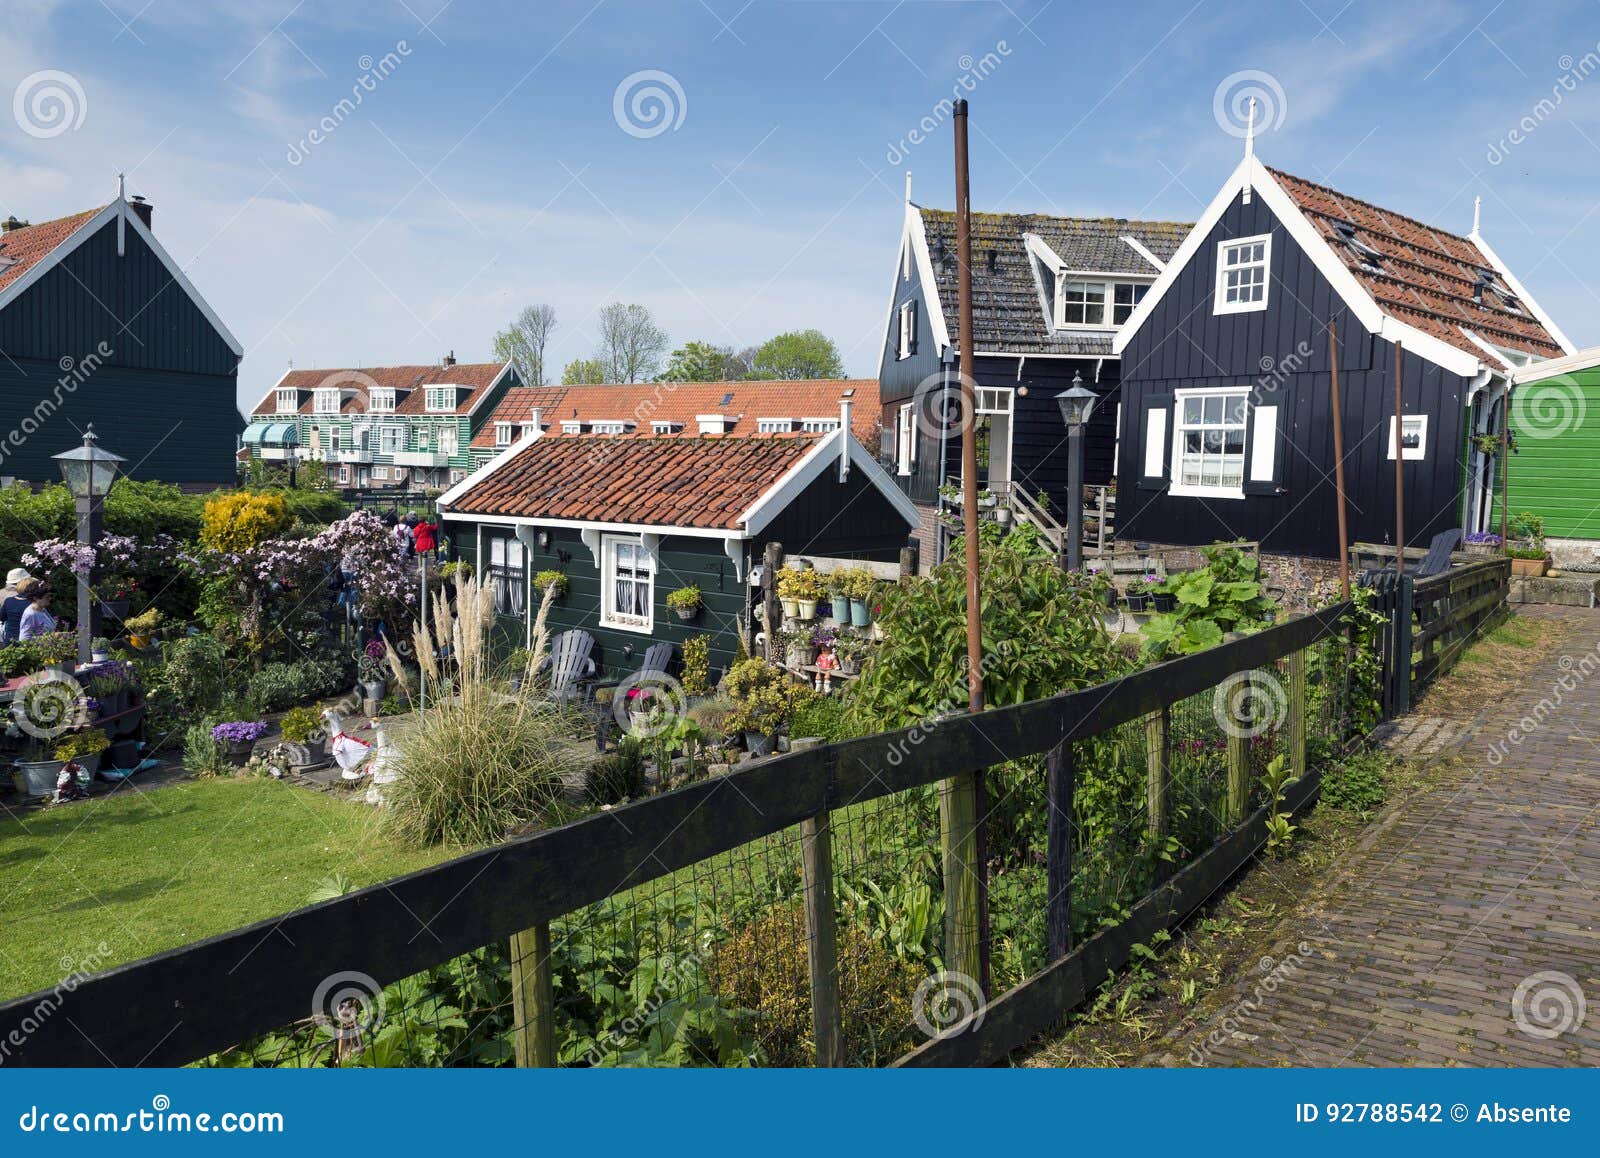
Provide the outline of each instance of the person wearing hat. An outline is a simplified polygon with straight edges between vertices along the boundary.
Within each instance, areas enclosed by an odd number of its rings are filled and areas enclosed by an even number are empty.
[[[21,568],[15,568],[7,575],[7,586],[2,593],[6,596],[0,602],[0,645],[9,645],[19,641],[22,615],[31,604],[30,592],[40,582]]]
[[[25,594],[30,604],[20,617],[19,639],[25,641],[54,632],[57,628],[58,622],[55,616],[50,613],[49,608],[51,593],[47,585],[41,582],[35,581],[29,585]]]

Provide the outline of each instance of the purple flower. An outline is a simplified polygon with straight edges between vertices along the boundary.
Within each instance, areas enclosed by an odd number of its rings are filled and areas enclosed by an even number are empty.
[[[268,727],[267,723],[255,721],[234,721],[216,725],[212,730],[213,739],[219,743],[233,744],[238,743],[254,743],[267,733]]]

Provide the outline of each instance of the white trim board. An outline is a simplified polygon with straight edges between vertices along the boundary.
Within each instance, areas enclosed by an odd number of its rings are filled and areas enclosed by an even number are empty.
[[[1355,317],[1368,331],[1390,341],[1402,341],[1407,350],[1460,376],[1470,377],[1480,372],[1481,360],[1464,350],[1387,315],[1335,253],[1272,174],[1254,155],[1246,156],[1226,180],[1127,322],[1113,334],[1112,351],[1119,356],[1181,273],[1197,255],[1224,213],[1247,186],[1260,196],[1291,240],[1307,255]]]
[[[1600,366],[1600,345],[1577,351],[1562,358],[1537,361],[1516,368],[1511,375],[1515,383],[1538,381],[1563,374],[1573,373]]]
[[[907,228],[911,242],[923,293],[923,301],[928,307],[930,328],[936,354],[941,354],[951,343],[932,265],[925,227],[920,208],[908,202],[906,209],[908,217]]]
[[[1554,321],[1528,292],[1477,229],[1467,236],[1479,249],[1504,279],[1511,290],[1527,307],[1568,356],[1578,353],[1577,348]]]

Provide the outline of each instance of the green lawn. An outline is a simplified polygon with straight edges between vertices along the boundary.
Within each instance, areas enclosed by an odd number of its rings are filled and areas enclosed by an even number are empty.
[[[271,780],[202,780],[50,809],[21,820],[0,820],[0,999],[56,984],[68,970],[94,956],[102,969],[301,907],[321,881],[339,873],[361,886],[392,878],[447,858],[450,853],[412,850],[379,835],[371,808]]]

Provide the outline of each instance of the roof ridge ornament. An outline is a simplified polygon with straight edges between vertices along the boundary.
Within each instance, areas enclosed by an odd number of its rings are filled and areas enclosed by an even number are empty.
[[[1479,237],[1480,233],[1481,202],[1482,200],[1481,195],[1476,195],[1474,199],[1473,216],[1472,228],[1469,236],[1475,239]]]
[[[1242,204],[1249,204],[1252,199],[1250,163],[1254,158],[1254,135],[1257,98],[1252,95],[1248,101],[1247,122],[1244,147],[1244,158],[1246,165],[1242,190]]]

